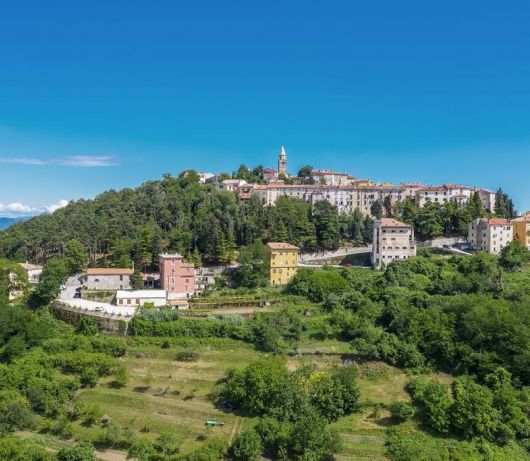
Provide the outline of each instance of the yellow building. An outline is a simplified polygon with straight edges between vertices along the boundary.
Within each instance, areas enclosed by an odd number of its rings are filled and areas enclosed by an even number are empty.
[[[525,213],[525,214],[518,218],[511,220],[511,222],[513,225],[513,238],[518,241],[523,245],[530,249],[530,212]]]
[[[300,249],[293,245],[287,243],[277,242],[272,242],[267,244],[267,250],[270,256],[270,264],[269,279],[270,285],[286,285],[297,272],[300,255]]]

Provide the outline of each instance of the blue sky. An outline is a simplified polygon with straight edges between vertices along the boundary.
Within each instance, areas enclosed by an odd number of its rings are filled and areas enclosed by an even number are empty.
[[[493,188],[502,187],[511,194],[520,210],[530,209],[529,171],[530,167],[530,3],[523,1],[370,1],[220,1],[19,1],[0,6],[0,215],[39,210],[63,200],[91,197],[106,189],[130,186],[190,167],[208,171],[231,171],[241,164],[274,166],[279,147],[285,144],[291,172],[304,164],[350,171],[353,175],[381,181],[419,180],[428,184],[458,182]]]

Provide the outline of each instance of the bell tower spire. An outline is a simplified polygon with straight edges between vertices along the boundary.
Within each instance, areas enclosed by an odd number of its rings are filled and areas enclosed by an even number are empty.
[[[282,175],[287,176],[287,161],[286,152],[284,146],[282,145],[279,153],[278,162],[278,175],[284,174]]]

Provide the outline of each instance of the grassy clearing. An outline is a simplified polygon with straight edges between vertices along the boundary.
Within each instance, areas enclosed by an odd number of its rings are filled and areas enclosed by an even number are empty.
[[[137,434],[154,438],[163,433],[172,433],[182,440],[181,453],[185,454],[194,450],[208,438],[219,436],[229,441],[240,431],[255,424],[255,419],[240,417],[222,409],[215,408],[208,396],[230,368],[243,367],[262,355],[250,345],[229,339],[219,339],[198,341],[187,338],[173,338],[170,342],[163,338],[130,338],[130,347],[123,360],[129,372],[129,379],[125,388],[115,389],[103,380],[95,388],[84,390],[76,396],[76,404],[97,405],[109,421],[124,428],[128,428]],[[410,399],[405,389],[409,376],[396,368],[379,362],[353,362],[358,369],[361,398],[365,405],[363,412],[343,418],[331,425],[341,436],[341,448],[339,460],[385,460],[385,430],[391,422],[387,411],[374,412],[374,404]],[[287,358],[289,369],[295,369],[303,365],[313,365],[320,369],[329,369],[348,361],[349,344],[335,340],[318,341],[307,338],[299,345],[299,354]],[[77,420],[73,426],[73,439],[78,440],[96,441],[104,429],[99,423],[89,426]],[[182,362],[175,360],[177,351],[192,344],[199,352],[199,357],[196,361]],[[206,419],[217,419],[225,426],[205,428]],[[65,441],[48,440],[45,445],[59,448]],[[437,374],[438,379],[448,383],[451,377]]]
[[[120,426],[129,428],[138,433],[155,436],[167,432],[178,435],[183,441],[182,452],[187,453],[193,450],[204,440],[214,436],[220,436],[229,440],[237,421],[236,415],[215,408],[208,398],[218,380],[222,378],[229,368],[243,366],[258,357],[259,353],[243,344],[239,344],[236,348],[224,348],[218,349],[208,346],[200,347],[199,360],[192,362],[178,362],[174,360],[178,347],[164,349],[155,345],[133,345],[124,359],[129,372],[129,380],[125,388],[115,389],[103,382],[94,388],[81,392],[76,400],[91,405],[98,405],[112,422]],[[74,438],[95,441],[101,430],[100,426],[87,427],[80,422],[74,425]],[[215,419],[225,424],[221,427],[205,428],[205,422],[209,419]],[[243,423],[242,427],[252,422],[248,420]]]

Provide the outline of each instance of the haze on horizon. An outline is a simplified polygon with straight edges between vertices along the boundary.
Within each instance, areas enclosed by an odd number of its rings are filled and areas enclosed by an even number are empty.
[[[201,0],[191,3],[163,1],[70,3],[62,0],[46,5],[34,0],[3,5],[0,25],[0,216],[18,216],[52,210],[66,200],[91,197],[109,188],[133,187],[168,172],[175,174],[186,168],[215,172],[236,170],[240,164],[274,166],[279,147],[285,144],[291,173],[306,164],[343,171],[380,181],[421,181],[427,184],[458,183],[508,191],[520,211],[530,210],[530,190],[528,183],[530,136],[530,64],[529,3],[518,1],[502,4],[491,1],[447,2],[437,5],[416,1],[391,2],[301,1],[256,3]]]

